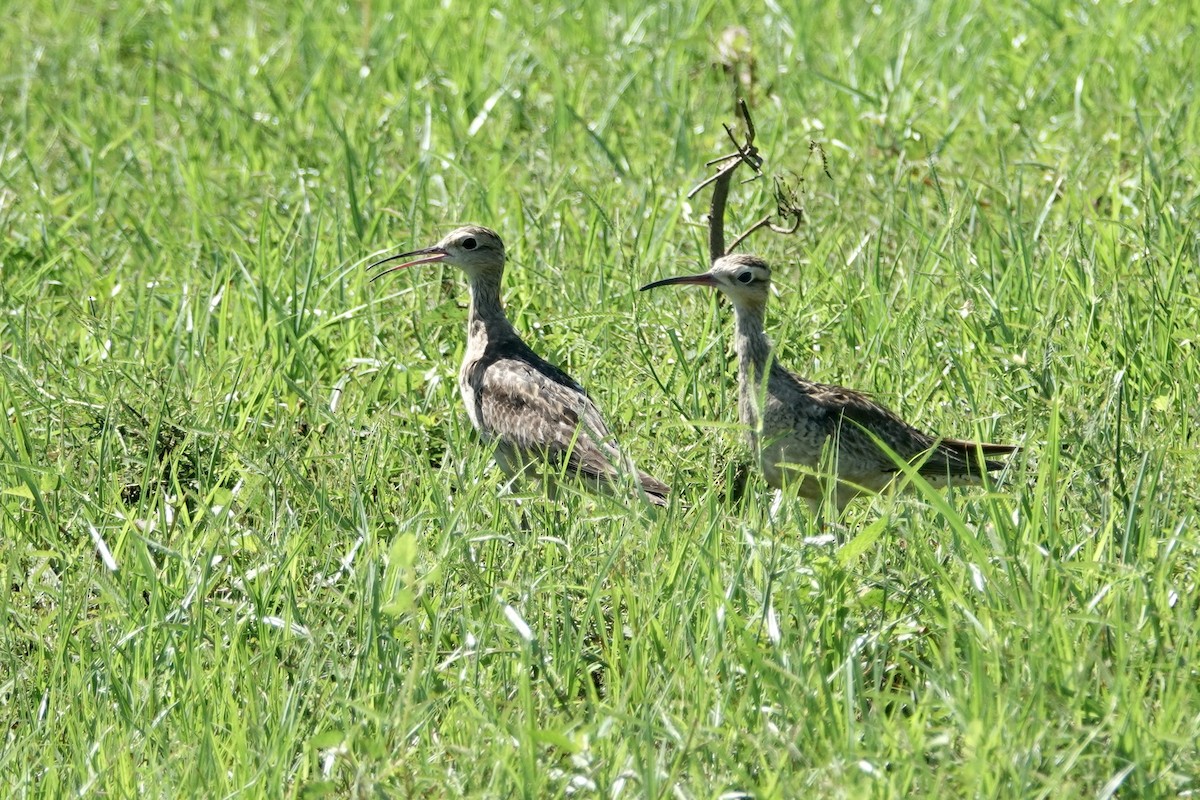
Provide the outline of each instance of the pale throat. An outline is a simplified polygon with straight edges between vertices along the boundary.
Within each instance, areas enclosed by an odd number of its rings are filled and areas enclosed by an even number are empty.
[[[739,370],[756,381],[761,380],[766,370],[771,353],[770,343],[764,331],[764,305],[735,305],[735,348],[739,361]]]

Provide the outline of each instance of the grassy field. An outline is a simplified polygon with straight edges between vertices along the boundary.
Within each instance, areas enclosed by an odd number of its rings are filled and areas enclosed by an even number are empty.
[[[1191,3],[810,3],[745,11],[733,2],[528,5],[350,3],[312,11],[178,2],[30,3],[9,5],[0,34],[0,605],[0,795],[16,797],[743,797],[1194,797],[1200,790],[1200,400],[1200,112],[1193,74],[1198,15]],[[1028,445],[993,490],[900,493],[854,503],[832,543],[794,502],[768,519],[769,490],[752,474],[744,493],[728,309],[703,291],[636,293],[642,282],[704,268],[704,197],[685,202],[734,118],[730,79],[717,65],[716,39],[733,23],[748,27],[752,43],[751,103],[768,172],[800,179],[809,221],[796,237],[761,235],[748,246],[773,261],[778,289],[767,320],[783,361],[809,377],[867,390],[924,428]],[[560,503],[496,492],[501,476],[469,428],[454,382],[464,341],[465,285],[451,268],[411,269],[370,285],[363,264],[378,253],[425,246],[464,221],[495,227],[508,243],[507,308],[532,345],[587,385],[638,464],[674,485],[679,502],[660,514],[574,493]],[[733,228],[770,209],[769,182],[734,187]]]

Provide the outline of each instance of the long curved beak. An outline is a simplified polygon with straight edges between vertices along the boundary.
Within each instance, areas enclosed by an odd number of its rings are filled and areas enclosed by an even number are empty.
[[[714,275],[710,272],[696,275],[672,277],[660,280],[650,283],[640,287],[639,291],[644,291],[662,286],[680,284],[716,287],[718,285]]]
[[[376,269],[391,262],[403,259],[411,259],[403,263],[382,270],[370,278],[372,282],[387,274],[416,265],[428,263],[435,263],[443,260],[450,254],[443,248],[435,246],[429,248],[421,249],[387,257],[371,264],[367,269]],[[412,259],[414,256],[420,257]]]

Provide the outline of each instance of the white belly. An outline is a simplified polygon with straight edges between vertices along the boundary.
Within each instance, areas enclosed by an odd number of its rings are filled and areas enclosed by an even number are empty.
[[[467,412],[469,418],[474,428],[482,433],[483,429],[482,423],[478,416],[477,409],[475,392],[470,383],[467,372],[464,364],[464,370],[460,372],[459,381],[458,383],[461,397]]]

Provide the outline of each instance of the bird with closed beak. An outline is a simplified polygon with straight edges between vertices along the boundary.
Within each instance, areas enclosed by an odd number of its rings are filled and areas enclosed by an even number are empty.
[[[1016,452],[1019,446],[974,442],[931,435],[914,427],[864,394],[841,386],[815,383],[790,372],[773,359],[771,345],[764,331],[764,317],[772,276],[767,262],[757,256],[737,254],[716,259],[707,273],[659,280],[641,287],[642,292],[659,286],[687,284],[717,288],[733,303],[735,318],[735,349],[738,360],[740,420],[749,430],[750,445],[769,486],[779,491],[789,484],[817,510],[829,490],[839,513],[859,493],[881,491],[901,470],[890,450],[900,459],[916,464],[917,471],[934,485],[980,482],[983,473],[1004,468],[1005,462],[989,458]],[[823,475],[820,468],[825,453],[831,468]]]

